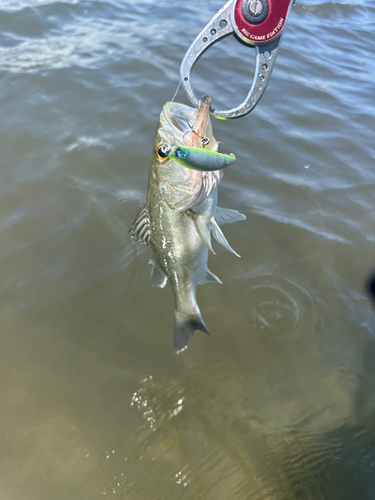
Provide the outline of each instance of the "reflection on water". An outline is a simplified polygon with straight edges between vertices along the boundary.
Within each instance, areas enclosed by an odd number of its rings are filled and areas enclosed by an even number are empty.
[[[146,422],[145,426],[149,426],[151,430],[156,430],[156,426],[160,426],[163,421],[168,421],[179,414],[183,410],[183,406],[184,396],[183,398],[184,389],[177,386],[177,384],[171,384],[171,387],[166,390],[164,386],[159,386],[153,382],[153,378],[151,374],[148,378],[142,380],[140,389],[134,393],[130,405],[135,406],[137,410],[142,411],[142,415]],[[171,399],[171,403],[169,405],[165,400],[166,397]],[[166,406],[170,406],[170,410],[162,409]]]
[[[1,136],[0,167],[0,292],[1,498],[37,500],[120,498],[128,500],[238,500],[371,500],[375,493],[375,372],[374,309],[363,288],[374,263],[374,71],[367,58],[375,50],[374,3],[308,0],[293,7],[270,85],[259,106],[246,119],[215,123],[215,136],[236,154],[237,162],[220,184],[220,204],[246,213],[247,221],[226,227],[225,234],[242,259],[219,250],[208,266],[225,284],[198,288],[198,302],[212,337],[197,335],[185,354],[175,357],[172,347],[172,291],[150,289],[146,252],[128,238],[127,230],[144,199],[155,128],[162,105],[172,97],[178,83],[178,66],[191,41],[222,4],[219,0],[186,3],[177,13],[172,2],[5,0],[0,5]],[[251,79],[253,52],[228,38],[204,55],[194,73],[194,85],[202,94],[209,92],[221,109],[242,101]]]

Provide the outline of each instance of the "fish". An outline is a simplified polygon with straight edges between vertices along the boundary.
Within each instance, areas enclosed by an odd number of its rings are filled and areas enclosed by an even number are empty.
[[[222,170],[208,171],[195,170],[188,168],[166,154],[164,145],[194,148],[201,148],[203,142],[206,149],[214,152],[218,152],[218,143],[214,137],[210,117],[211,97],[205,96],[200,100],[198,109],[174,102],[167,102],[163,107],[157,128],[151,167],[149,172],[146,204],[139,211],[129,231],[133,239],[151,247],[152,255],[149,262],[152,266],[150,277],[150,283],[153,287],[164,288],[169,280],[173,290],[175,301],[174,324],[174,350],[177,354],[185,351],[195,330],[211,335],[202,318],[196,299],[196,289],[199,284],[212,283],[222,284],[221,280],[207,268],[209,251],[215,254],[211,240],[211,233],[216,241],[229,251],[239,257],[229,244],[219,226],[246,219],[245,215],[235,210],[217,207],[218,187],[223,175]]]

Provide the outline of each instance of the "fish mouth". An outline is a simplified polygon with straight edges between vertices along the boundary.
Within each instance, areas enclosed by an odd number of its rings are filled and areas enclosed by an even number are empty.
[[[200,148],[203,147],[215,151],[218,149],[218,144],[213,135],[210,117],[210,113],[212,98],[206,95],[200,99],[198,108],[192,108],[183,104],[171,102],[166,103],[163,108],[160,119],[161,128],[159,130],[160,138],[171,145],[183,145]]]
[[[210,112],[212,100],[209,96],[206,95],[201,98],[199,102],[199,107],[196,113],[194,124],[192,128],[192,135],[191,139],[193,143],[192,146],[199,147],[199,144],[194,144],[197,143],[202,142],[202,139],[208,139],[207,134],[208,123],[210,122]]]

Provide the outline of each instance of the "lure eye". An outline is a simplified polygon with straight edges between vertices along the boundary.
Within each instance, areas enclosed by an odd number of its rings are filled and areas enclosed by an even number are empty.
[[[177,159],[184,160],[187,158],[188,154],[188,150],[185,148],[178,147],[174,152],[174,155]]]
[[[169,154],[170,154],[171,148],[169,144],[162,142],[163,143],[159,143],[156,148],[156,154],[158,158],[159,161],[162,162],[166,160],[167,159]]]

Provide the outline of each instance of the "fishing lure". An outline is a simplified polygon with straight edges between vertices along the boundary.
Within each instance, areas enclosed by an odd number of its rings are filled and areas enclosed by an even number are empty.
[[[223,169],[235,163],[237,158],[232,154],[228,155],[201,148],[181,146],[178,146],[173,153],[169,155],[169,157],[186,167],[194,170],[203,171],[215,171]]]
[[[158,156],[162,158],[169,158],[190,169],[200,171],[214,171],[221,170],[232,165],[236,162],[236,158],[234,154],[225,154],[202,148],[183,146],[178,145],[173,147],[166,143],[162,143],[159,147],[158,152]]]

